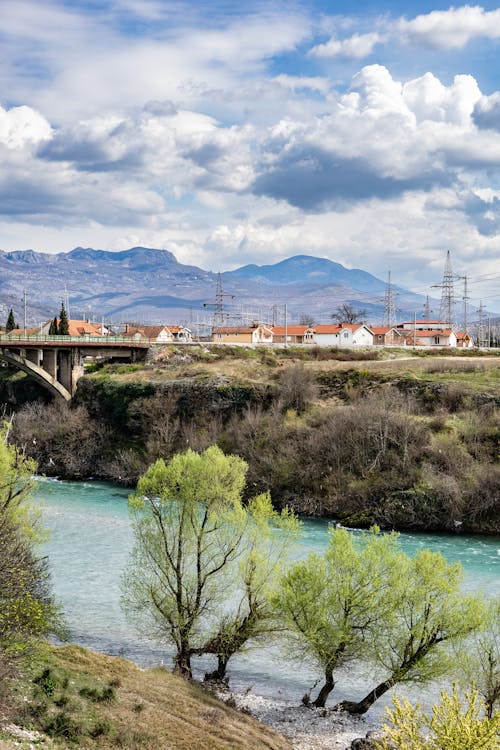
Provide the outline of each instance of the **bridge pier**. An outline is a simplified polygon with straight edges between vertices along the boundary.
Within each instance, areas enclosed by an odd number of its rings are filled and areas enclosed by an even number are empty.
[[[43,355],[42,366],[45,371],[53,378],[57,381],[57,350],[53,349],[43,349]]]
[[[73,393],[72,388],[72,369],[71,364],[72,356],[71,350],[60,350],[57,352],[58,374],[57,380],[63,385],[63,387],[71,393]]]
[[[42,358],[42,352],[40,349],[36,349],[26,348],[23,353],[27,360],[38,366],[39,366]]]

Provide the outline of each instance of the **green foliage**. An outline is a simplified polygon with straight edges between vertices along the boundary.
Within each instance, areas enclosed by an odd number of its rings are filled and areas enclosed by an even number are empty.
[[[387,711],[390,724],[383,726],[385,738],[375,743],[378,750],[498,750],[500,746],[500,713],[490,719],[484,715],[484,707],[475,691],[469,691],[462,700],[455,686],[452,695],[441,692],[441,702],[433,707],[431,718],[427,717],[418,706],[413,706],[408,702],[394,698],[394,709]]]
[[[58,320],[56,315],[51,322],[50,324],[49,331],[48,330],[49,335],[58,335],[59,331]]]
[[[5,424],[0,430],[0,660],[13,656],[26,649],[33,638],[52,632],[57,626],[58,614],[50,593],[49,578],[46,560],[37,556],[35,552],[35,543],[40,537],[36,514],[27,503],[32,486],[32,474],[35,468],[34,463],[23,456],[15,446],[9,445],[7,438],[9,425]]]
[[[18,325],[15,319],[14,314],[12,308],[11,308],[9,312],[7,320],[5,329],[7,333],[8,333],[13,330],[18,328]]]
[[[59,316],[59,323],[57,333],[59,335],[69,335],[69,324],[65,307],[64,302],[61,305]]]
[[[473,685],[485,703],[488,717],[492,717],[495,710],[500,707],[500,596],[488,601],[485,618],[482,627],[465,640],[457,643],[454,651],[458,668],[460,681],[464,686]]]
[[[353,534],[343,529],[331,528],[327,552],[321,557],[314,554],[292,566],[282,579],[281,586],[274,598],[275,606],[285,622],[297,647],[295,652],[309,658],[325,673],[325,683],[314,704],[322,707],[334,685],[333,670],[353,658],[359,658],[372,645],[383,622],[394,617],[394,594],[402,558],[396,534],[381,534],[376,528],[362,535],[358,543]]]
[[[175,667],[180,673],[190,676],[190,655],[208,652],[216,654],[224,662],[256,632],[256,625],[266,614],[266,593],[270,585],[269,579],[283,555],[284,543],[273,545],[272,527],[287,533],[283,538],[296,533],[299,524],[287,510],[279,514],[273,510],[268,494],[255,498],[245,507],[242,502],[242,493],[245,482],[246,463],[236,456],[225,456],[218,447],[212,447],[199,454],[191,450],[174,456],[167,465],[161,458],[155,462],[139,480],[136,491],[130,500],[135,540],[132,560],[123,582],[123,602],[129,614],[142,629],[162,640],[173,643],[176,649]]]

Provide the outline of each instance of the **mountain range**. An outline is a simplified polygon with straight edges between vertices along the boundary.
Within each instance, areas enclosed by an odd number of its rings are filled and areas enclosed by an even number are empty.
[[[138,247],[116,252],[77,247],[66,253],[49,254],[30,250],[10,252],[0,251],[0,323],[12,307],[20,323],[23,318],[23,296],[26,289],[28,325],[36,325],[58,313],[63,299],[68,299],[71,318],[104,319],[111,323],[129,322],[152,323],[194,323],[212,319],[218,273],[179,263],[169,250]],[[317,322],[328,322],[333,311],[343,302],[367,310],[367,320],[374,324],[382,320],[385,282],[360,269],[349,269],[328,259],[305,255],[297,255],[272,265],[248,265],[221,273],[225,309],[229,315],[228,322],[254,318],[271,320],[271,308],[275,305],[275,318],[282,320],[286,302],[290,322],[307,313]],[[423,313],[424,298],[400,287],[395,287],[400,319]]]

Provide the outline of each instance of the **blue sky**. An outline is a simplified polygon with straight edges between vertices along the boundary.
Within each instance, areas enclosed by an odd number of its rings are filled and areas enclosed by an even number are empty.
[[[456,273],[470,276],[473,301],[500,309],[500,6],[493,2],[451,6],[445,3],[357,2],[186,2],[155,0],[98,0],[86,2],[3,0],[0,40],[0,248],[61,252],[79,245],[118,250],[139,244],[170,249],[181,261],[221,270],[250,262],[269,263],[300,252],[321,256],[383,276],[391,269],[393,282],[424,292],[441,278],[446,249],[451,251]]]

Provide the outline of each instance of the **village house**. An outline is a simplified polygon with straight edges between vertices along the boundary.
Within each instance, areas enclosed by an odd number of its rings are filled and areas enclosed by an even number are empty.
[[[192,335],[190,329],[185,327],[176,325],[138,326],[134,326],[127,324],[124,331],[124,336],[133,338],[139,340],[143,339],[153,341],[156,343],[186,343],[192,341]]]
[[[402,335],[400,331],[395,327],[387,326],[378,327],[370,326],[370,329],[373,334],[373,344],[377,346],[385,346],[404,345],[404,334]]]
[[[289,344],[293,345],[300,344],[314,344],[314,328],[306,325],[288,325],[285,330],[285,326],[272,326],[273,338],[273,343]]]
[[[470,335],[466,332],[462,331],[457,331],[455,334],[457,341],[456,346],[460,348],[473,348],[474,344],[473,340]]]
[[[228,343],[241,344],[273,343],[273,331],[271,327],[255,322],[248,326],[224,326],[216,327],[212,333],[212,341],[216,343],[221,343],[228,344]]]
[[[455,333],[449,328],[447,329],[436,329],[424,330],[420,329],[410,330],[404,330],[404,345],[411,346],[420,346],[431,347],[435,346],[444,347],[453,347],[457,346],[457,339]]]
[[[68,319],[68,333],[67,335],[75,337],[92,336],[90,337],[108,335],[109,330],[100,323],[92,323],[86,320]],[[37,332],[45,335],[49,334],[50,327],[52,323],[52,319],[43,324]],[[59,318],[57,321],[58,325],[61,324]]]
[[[363,324],[350,324],[342,323],[340,324],[319,324],[314,327],[314,343],[320,346],[369,346],[373,345],[373,334],[370,328]]]

